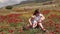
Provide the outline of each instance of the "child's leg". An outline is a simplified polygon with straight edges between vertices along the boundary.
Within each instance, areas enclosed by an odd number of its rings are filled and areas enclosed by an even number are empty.
[[[35,25],[34,23],[32,27],[35,28],[37,26],[36,22]]]
[[[38,23],[38,24],[41,28],[42,30],[46,30],[45,29],[42,24],[43,23]]]
[[[35,20],[32,26],[32,28],[35,28],[37,26],[37,22]]]

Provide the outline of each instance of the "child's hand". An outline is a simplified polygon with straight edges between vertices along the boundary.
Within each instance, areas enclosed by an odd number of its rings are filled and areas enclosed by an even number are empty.
[[[29,24],[32,26],[32,23]]]
[[[42,22],[41,18],[40,20],[36,21],[38,22]]]

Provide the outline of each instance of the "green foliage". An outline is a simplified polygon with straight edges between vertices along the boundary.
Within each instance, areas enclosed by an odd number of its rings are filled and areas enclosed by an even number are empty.
[[[10,6],[6,6],[5,8],[8,9],[12,9],[14,7]]]
[[[8,24],[11,26],[9,27],[14,27],[16,25],[13,23]]]
[[[23,26],[23,22],[19,22],[21,23],[17,23],[16,26]]]

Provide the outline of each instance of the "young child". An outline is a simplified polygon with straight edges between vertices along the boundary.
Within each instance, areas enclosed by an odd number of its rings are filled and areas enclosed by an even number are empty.
[[[33,29],[34,28],[35,28],[38,24],[40,28],[41,27],[42,30],[45,31],[47,30],[43,27],[43,26],[41,22],[46,18],[43,16],[44,15],[40,13],[38,8],[37,11],[36,9],[34,13],[31,17],[30,19],[29,17],[29,22]]]

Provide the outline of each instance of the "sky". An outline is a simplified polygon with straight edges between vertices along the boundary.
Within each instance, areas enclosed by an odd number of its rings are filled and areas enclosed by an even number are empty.
[[[0,7],[7,6],[5,5],[10,5],[17,4],[23,1],[27,1],[25,0],[0,0]]]

